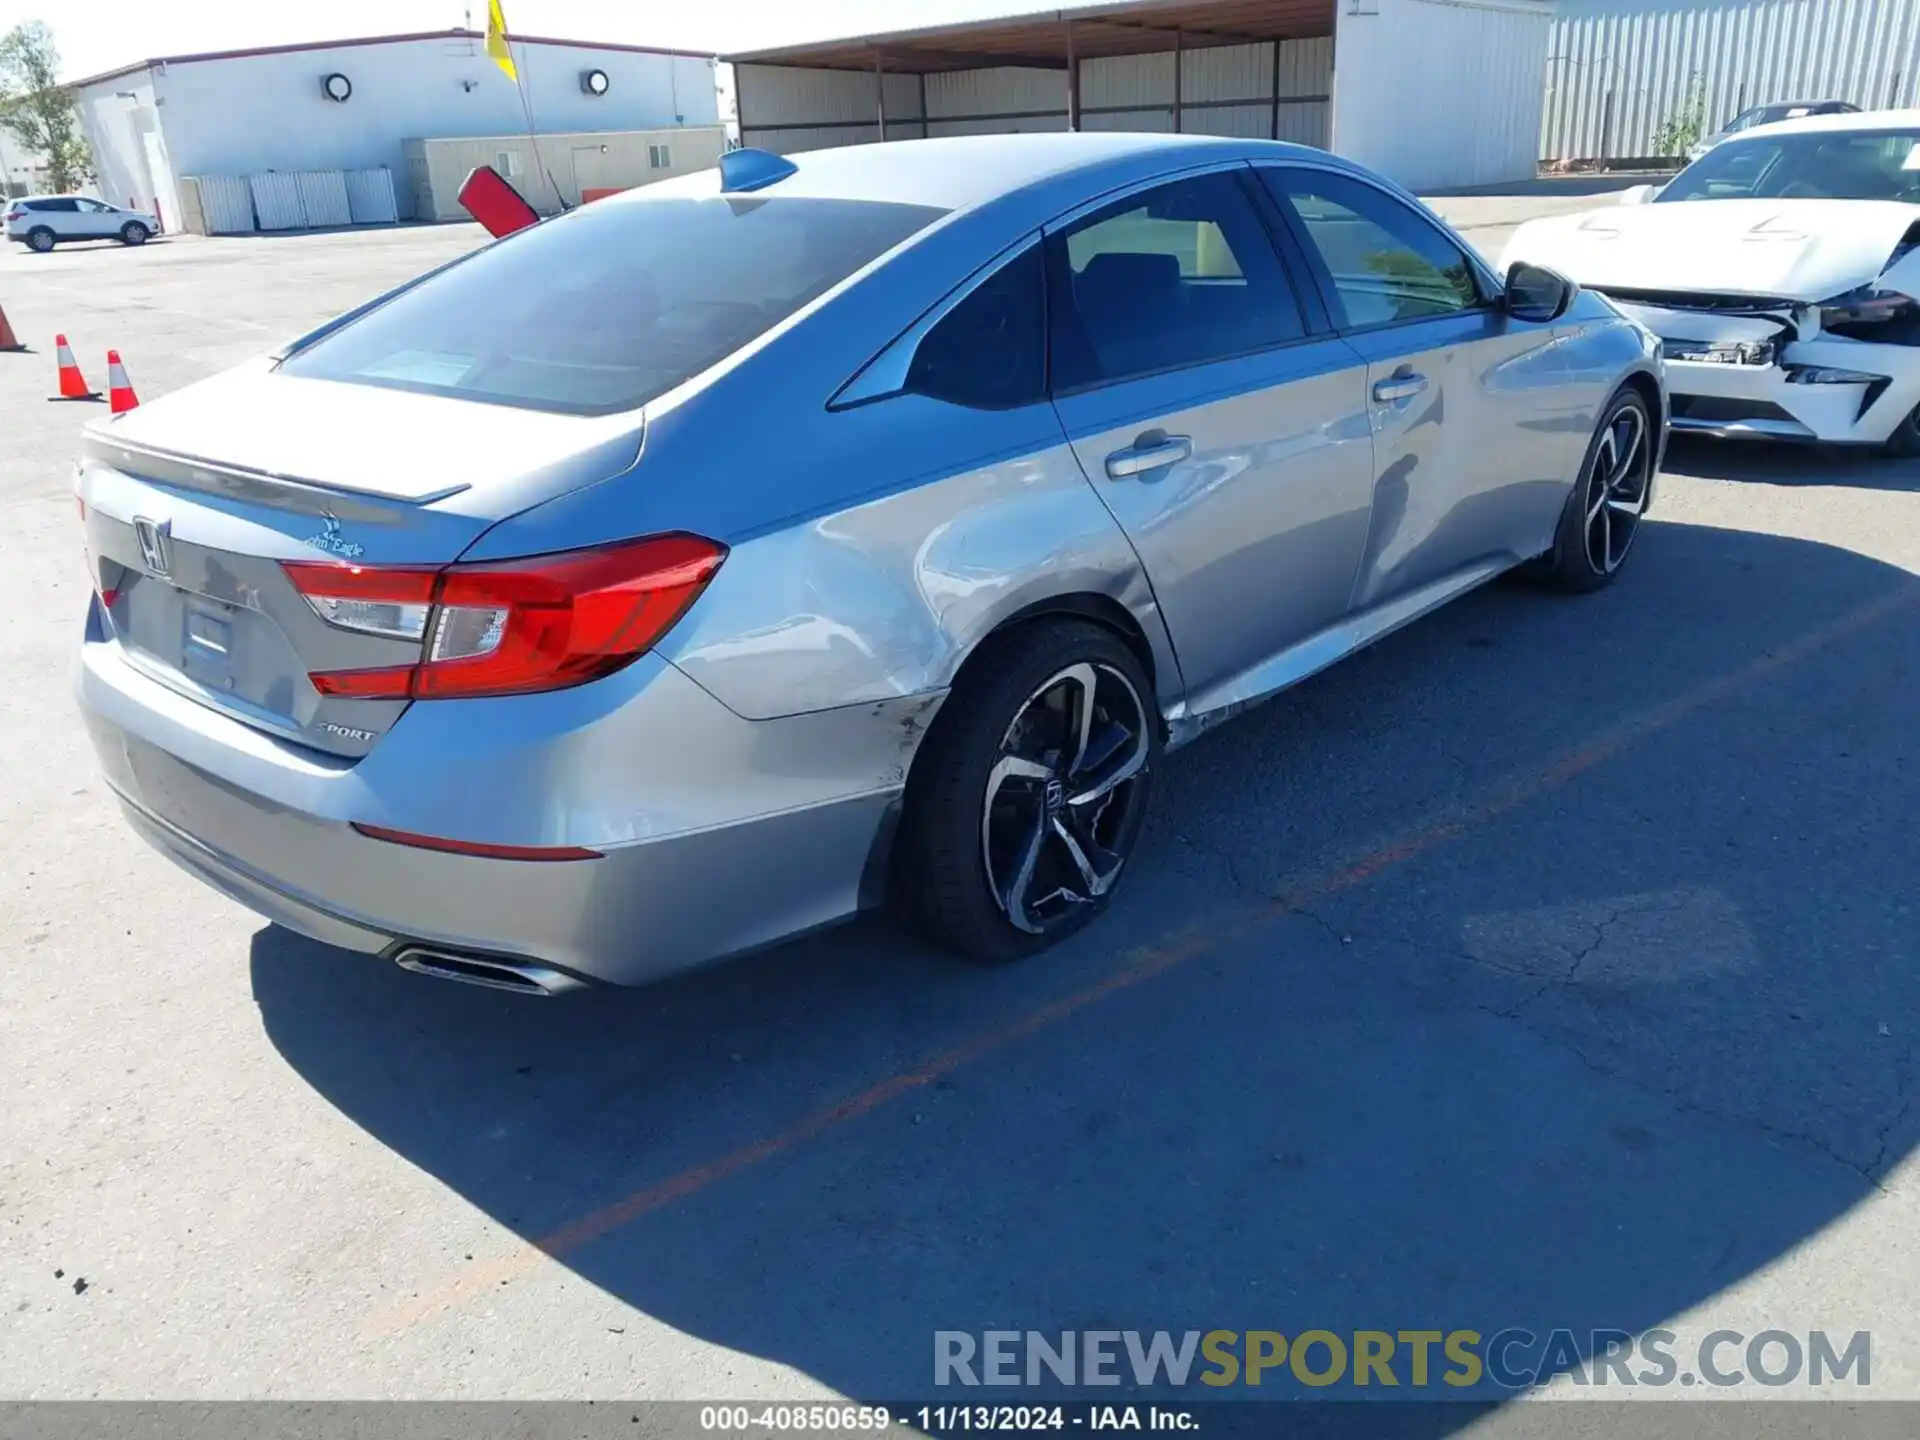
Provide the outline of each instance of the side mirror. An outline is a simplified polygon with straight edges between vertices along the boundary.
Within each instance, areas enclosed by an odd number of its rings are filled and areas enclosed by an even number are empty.
[[[1556,272],[1541,266],[1520,262],[1510,268],[1506,277],[1505,306],[1509,314],[1520,320],[1539,323],[1550,323],[1562,317],[1570,307],[1576,292],[1574,283]]]
[[[1619,193],[1618,204],[1625,206],[1636,206],[1650,203],[1658,193],[1659,187],[1649,184],[1640,184],[1628,188]]]

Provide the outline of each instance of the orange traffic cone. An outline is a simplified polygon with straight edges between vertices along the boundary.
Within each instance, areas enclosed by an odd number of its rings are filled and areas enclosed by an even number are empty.
[[[99,393],[90,389],[78,367],[64,333],[56,337],[56,354],[59,384],[59,394],[51,399],[74,401],[98,401],[101,397]]]
[[[19,340],[6,317],[4,309],[0,307],[0,351],[9,352],[23,352],[26,348]]]
[[[107,353],[109,394],[111,414],[118,415],[136,408],[139,402],[127,376],[117,350],[109,349]]]

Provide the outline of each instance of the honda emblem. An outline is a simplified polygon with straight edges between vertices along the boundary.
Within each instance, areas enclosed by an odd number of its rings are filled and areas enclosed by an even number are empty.
[[[152,575],[163,580],[171,578],[170,521],[155,522],[149,519],[136,517],[133,524],[145,569]]]

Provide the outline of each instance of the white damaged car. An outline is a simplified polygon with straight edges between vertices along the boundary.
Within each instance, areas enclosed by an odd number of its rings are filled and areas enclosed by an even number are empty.
[[[1713,148],[1662,188],[1638,187],[1609,208],[1534,221],[1519,228],[1502,255],[1501,270],[1521,261],[1547,266],[1604,295],[1661,338],[1675,431],[1880,446],[1920,456],[1920,110],[1816,116],[1752,129]]]

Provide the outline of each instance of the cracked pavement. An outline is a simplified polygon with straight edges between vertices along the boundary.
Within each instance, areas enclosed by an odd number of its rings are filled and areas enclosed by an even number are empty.
[[[75,412],[44,403],[52,331],[65,328],[89,365],[111,343],[150,399],[473,244],[474,231],[453,228],[0,256],[0,305],[37,354],[0,357],[0,404],[15,423],[0,450],[0,747],[0,814],[17,843],[1,854],[0,1392],[35,1396],[881,1396],[926,1388],[934,1328],[1476,1327],[1873,1330],[1873,1397],[1920,1398],[1920,1187],[1914,1186],[1914,1030],[1919,1021],[1920,604],[1847,628],[1847,617],[1920,583],[1920,471],[1869,457],[1681,445],[1622,584],[1583,601],[1502,584],[1466,599],[1167,759],[1147,837],[1112,915],[1041,964],[974,972],[868,922],[651,991],[548,1004],[436,984],[274,932],[142,848],[104,798],[63,680],[84,586],[67,488]],[[1444,200],[1492,251],[1526,204]],[[529,1243],[622,1204],[633,1217],[552,1258]],[[877,1089],[885,1098],[813,1129],[805,1119]],[[497,1268],[418,1319],[406,1306]],[[930,1055],[966,1060],[913,1079]]]

